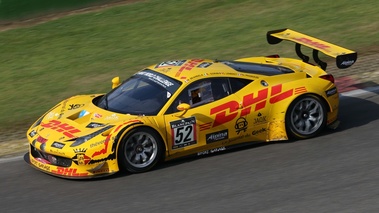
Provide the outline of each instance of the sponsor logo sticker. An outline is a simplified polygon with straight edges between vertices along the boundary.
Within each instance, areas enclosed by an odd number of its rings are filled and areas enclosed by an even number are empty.
[[[195,144],[197,143],[196,126],[196,119],[195,117],[191,117],[189,118],[183,119],[171,122],[170,121],[172,140],[172,149],[175,149],[184,147]]]
[[[227,130],[222,130],[217,132],[206,134],[206,142],[207,144],[210,143],[216,142],[221,140],[228,139],[228,130],[226,129]]]
[[[62,149],[65,145],[65,144],[58,142],[53,142],[51,146],[52,147],[59,149]]]

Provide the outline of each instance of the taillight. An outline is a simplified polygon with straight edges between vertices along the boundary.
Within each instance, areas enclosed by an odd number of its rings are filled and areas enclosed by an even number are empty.
[[[335,80],[332,74],[326,74],[328,75],[323,75],[319,77],[326,80],[327,80],[333,83],[335,82]]]

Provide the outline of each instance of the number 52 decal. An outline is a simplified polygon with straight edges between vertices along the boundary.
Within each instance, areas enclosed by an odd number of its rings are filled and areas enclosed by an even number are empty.
[[[197,143],[196,126],[196,118],[194,117],[189,117],[191,118],[187,118],[170,122],[171,131],[172,139],[172,149],[182,148],[183,147],[195,144]]]

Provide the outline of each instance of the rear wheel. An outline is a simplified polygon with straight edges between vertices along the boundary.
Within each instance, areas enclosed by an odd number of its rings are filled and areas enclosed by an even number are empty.
[[[163,152],[163,144],[161,139],[159,135],[154,131],[148,128],[143,127],[131,130],[122,140],[118,151],[119,153],[119,162],[124,169],[130,172],[135,173],[144,172],[149,170],[152,168],[161,160]]]
[[[286,114],[286,123],[287,133],[291,136],[299,139],[303,139],[313,137],[319,133],[325,126],[327,117],[326,113],[326,109],[324,105],[322,100],[317,96],[313,95],[306,95],[297,99],[290,105]]]

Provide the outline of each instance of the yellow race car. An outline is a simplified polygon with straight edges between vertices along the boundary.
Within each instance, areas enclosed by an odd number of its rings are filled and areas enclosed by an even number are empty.
[[[332,44],[289,29],[284,29],[267,32],[267,39],[270,44],[276,44],[285,39],[296,43],[296,53],[302,59],[281,58],[277,56],[243,58],[235,60],[220,60],[194,59],[167,61],[145,68],[121,83],[118,77],[112,80],[112,90],[106,94],[85,95],[75,96],[61,102],[47,112],[34,123],[27,132],[27,137],[30,143],[29,156],[31,165],[40,170],[49,174],[69,178],[87,178],[108,175],[123,170],[133,173],[144,172],[153,168],[157,163],[189,155],[203,155],[221,151],[244,144],[260,141],[275,141],[286,140],[290,138],[303,139],[315,136],[326,126],[335,128],[338,124],[339,97],[333,76],[325,72],[326,64],[318,56],[319,52],[335,58],[337,67],[346,68],[354,64],[357,58],[356,52]],[[309,62],[309,57],[301,53],[301,46],[312,48],[315,65]]]

